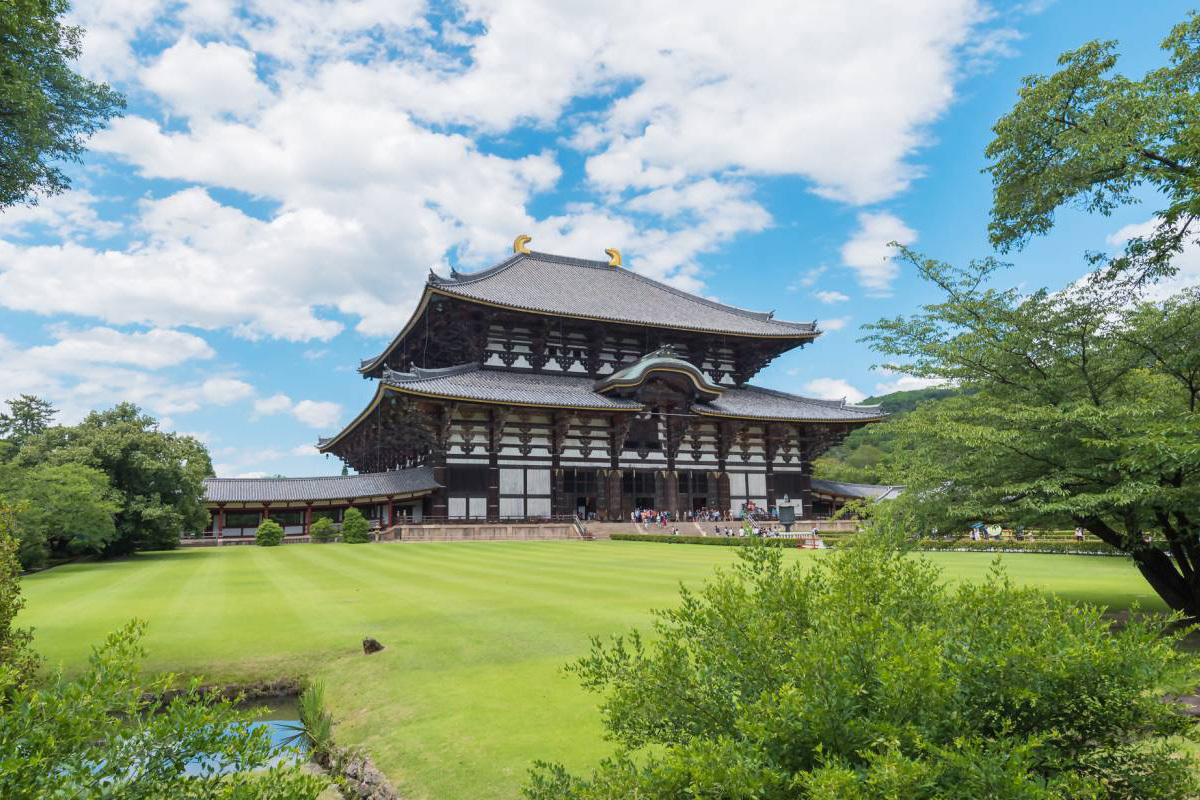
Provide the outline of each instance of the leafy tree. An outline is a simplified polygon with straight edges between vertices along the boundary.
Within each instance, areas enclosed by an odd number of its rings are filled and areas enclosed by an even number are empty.
[[[320,517],[311,524],[309,531],[312,538],[318,542],[328,542],[333,538],[336,532],[335,526],[332,520],[327,517]]]
[[[354,508],[348,508],[344,514],[341,529],[341,538],[344,543],[367,543],[370,539],[370,525],[359,510]]]
[[[1196,192],[1200,174],[1200,16],[1192,15],[1173,29],[1161,46],[1168,54],[1168,64],[1135,79],[1116,73],[1116,42],[1093,41],[1059,57],[1059,72],[1026,77],[1016,106],[994,125],[995,138],[987,150],[995,190],[990,232],[991,243],[1002,251],[1022,247],[1032,237],[1052,229],[1056,210],[1067,204],[1107,215],[1120,206],[1135,203],[1151,189],[1164,199],[1153,232],[1130,239],[1123,254],[1108,263],[1109,273],[1140,281],[1175,273],[1173,259],[1187,244],[1199,241],[1200,196]]]
[[[80,56],[83,29],[61,23],[69,7],[68,0],[8,0],[0,5],[0,210],[19,204],[33,204],[39,194],[47,196],[63,192],[71,183],[56,162],[80,162],[84,141],[124,109],[124,99],[107,85],[94,83],[74,72],[70,64]]]
[[[107,411],[92,412],[77,426],[51,428],[32,438],[22,450],[17,461],[23,465],[75,463],[93,467],[107,473],[120,508],[115,517],[117,536],[105,547],[105,555],[124,554],[140,548],[174,548],[183,532],[202,530],[208,518],[202,480],[213,474],[207,449],[194,438],[160,431],[157,422],[134,405],[125,402]]]
[[[187,798],[255,800],[316,799],[324,789],[325,780],[290,762],[273,763],[284,752],[272,744],[267,728],[250,726],[250,719],[230,702],[199,691],[196,685],[161,707],[149,698],[160,696],[170,685],[171,675],[146,683],[139,672],[141,623],[132,623],[112,634],[93,652],[87,669],[75,679],[56,674],[43,683],[14,691],[11,705],[0,717],[0,796],[13,798],[56,797]],[[0,669],[0,693],[9,688],[7,672]]]
[[[0,413],[0,436],[19,449],[27,441],[33,436],[47,429],[57,412],[50,403],[36,396],[23,394],[18,397],[6,401],[10,413]]]
[[[602,725],[618,751],[583,778],[557,765],[539,764],[524,792],[532,800],[638,797],[644,800],[751,797],[761,800],[892,800],[1051,800],[1148,800],[1193,797],[1199,789],[1194,762],[1182,742],[1196,739],[1196,722],[1162,694],[1195,685],[1197,666],[1160,622],[1138,622],[1112,632],[1097,609],[1077,606],[1009,582],[996,570],[980,585],[945,585],[934,565],[876,543],[841,550],[807,568],[794,562],[786,568],[778,548],[738,547],[738,564],[695,593],[682,588],[679,608],[659,612],[649,641],[637,633],[594,644],[591,654],[568,667],[587,689],[601,693]]]
[[[1082,526],[1103,541],[1131,553],[1142,574],[1172,608],[1200,616],[1200,449],[1200,359],[1200,292],[1188,291],[1164,303],[1140,303],[1119,287],[1094,280],[1054,293],[984,288],[999,265],[989,260],[958,269],[905,251],[904,258],[945,296],[916,314],[866,325],[870,345],[893,360],[889,367],[912,374],[957,382],[972,393],[915,410],[892,427],[907,443],[896,449],[906,493],[899,502],[919,505],[929,523],[944,528],[978,519],[1004,520],[1031,525],[1068,521]],[[1152,532],[1166,539],[1170,554],[1144,541]]]
[[[277,546],[281,545],[284,537],[284,531],[277,521],[266,519],[261,522],[256,531],[255,536],[255,544],[259,546]]]
[[[7,708],[14,695],[26,688],[35,676],[40,661],[31,649],[32,632],[26,629],[14,628],[13,621],[25,604],[20,592],[18,580],[21,568],[17,555],[18,543],[13,534],[16,514],[23,509],[19,506],[10,505],[0,498],[0,688],[0,704],[0,712]]]
[[[69,555],[99,552],[117,536],[113,518],[119,507],[111,492],[108,476],[99,470],[79,464],[44,465],[28,468],[0,464],[0,494],[24,503],[24,510],[16,516],[16,533],[20,542],[20,560],[25,568],[42,566],[50,554]]]

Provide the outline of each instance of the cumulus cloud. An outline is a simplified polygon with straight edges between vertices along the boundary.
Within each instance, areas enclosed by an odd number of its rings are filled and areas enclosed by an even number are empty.
[[[287,394],[277,393],[268,397],[261,397],[256,400],[254,406],[255,414],[264,415],[286,413],[303,423],[317,429],[328,429],[334,427],[340,418],[342,411],[341,405],[335,402],[311,400],[307,399],[295,402]]]
[[[871,296],[887,296],[891,294],[891,284],[899,273],[899,266],[891,259],[892,253],[888,243],[895,242],[908,246],[917,240],[917,233],[906,225],[896,216],[887,212],[861,212],[858,216],[858,227],[840,249],[843,263],[855,271],[858,282]]]
[[[882,395],[900,391],[911,391],[945,385],[945,381],[934,378],[924,378],[906,375],[900,375],[895,380],[878,382],[875,386],[875,395]]]
[[[215,353],[205,340],[198,336],[174,330],[154,329],[142,332],[125,333],[106,327],[93,327],[82,331],[60,326],[52,331],[57,341],[50,345],[34,346],[28,350],[29,357],[68,370],[87,364],[114,364],[156,369],[172,366],[194,359],[211,359]]]
[[[817,299],[823,303],[828,304],[834,304],[847,301],[850,299],[848,295],[837,291],[820,291],[813,294]]]
[[[1143,298],[1154,301],[1163,300],[1188,287],[1200,285],[1200,245],[1193,241],[1188,243],[1171,261],[1177,269],[1176,274],[1149,285],[1143,291]],[[1161,221],[1156,218],[1144,222],[1127,225],[1122,227],[1107,237],[1107,243],[1114,249],[1123,248],[1127,241],[1136,237],[1147,237],[1154,233]]]
[[[820,320],[818,325],[819,329],[828,332],[840,330],[846,326],[850,319],[850,316],[844,316]]]
[[[866,395],[843,379],[824,377],[811,380],[804,385],[803,392],[818,399],[839,400],[843,399],[851,403],[857,403],[865,399]]]
[[[539,247],[587,255],[617,245],[633,268],[691,291],[704,289],[698,258],[740,235],[763,230],[774,222],[755,194],[762,176],[797,176],[823,196],[854,205],[880,202],[900,192],[921,172],[915,156],[928,139],[928,128],[950,105],[962,61],[998,42],[979,0],[916,0],[908,4],[767,4],[731,16],[720,3],[570,5],[534,0],[462,3],[448,16],[431,14],[419,0],[252,0],[243,9],[227,3],[96,0],[72,12],[86,30],[84,69],[138,96],[138,109],[92,140],[91,146],[145,179],[161,179],[138,208],[128,241],[109,248],[80,243],[72,231],[101,236],[116,230],[87,197],[41,218],[63,241],[0,241],[0,305],[38,313],[84,315],[115,325],[185,326],[297,341],[330,339],[348,318],[361,334],[388,335],[417,295],[429,266],[480,266],[502,255],[515,232],[533,232]],[[538,215],[531,211],[538,195],[558,186],[562,173],[554,147],[582,152],[588,201]],[[510,133],[558,130],[554,145],[519,146]],[[231,198],[254,198],[253,213]],[[863,281],[876,290],[887,276]],[[160,185],[185,186],[163,196]]]

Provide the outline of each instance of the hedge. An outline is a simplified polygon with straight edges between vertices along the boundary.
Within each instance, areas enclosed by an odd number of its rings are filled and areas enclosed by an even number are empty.
[[[923,539],[908,543],[915,549],[926,551],[948,551],[1009,552],[1122,556],[1126,558],[1129,554],[1100,541],[1071,542],[939,540]],[[747,537],[663,535],[649,534],[611,534],[612,540],[653,542],[718,546],[742,546],[758,541],[777,547],[799,547],[799,540],[793,539]],[[831,537],[822,536],[828,546],[832,547],[849,537],[839,537],[839,541],[830,541]],[[1157,542],[1153,545],[1165,549],[1165,543]]]
[[[772,546],[783,547],[798,547],[797,540],[791,539],[727,536],[668,535],[652,534],[625,534],[615,533],[610,535],[610,539],[626,541],[643,541],[667,543],[708,545],[721,546],[740,546],[760,541]]]

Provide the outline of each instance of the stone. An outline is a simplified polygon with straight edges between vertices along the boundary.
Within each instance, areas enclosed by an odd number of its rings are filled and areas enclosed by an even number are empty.
[[[385,648],[379,641],[371,637],[363,638],[362,645],[364,654],[370,654],[381,651]]]

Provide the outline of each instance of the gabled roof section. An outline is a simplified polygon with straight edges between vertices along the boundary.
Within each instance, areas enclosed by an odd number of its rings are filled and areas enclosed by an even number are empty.
[[[208,478],[203,481],[207,503],[247,502],[257,503],[342,500],[365,497],[427,493],[441,487],[434,479],[431,467],[416,468],[358,475],[290,478]]]
[[[603,262],[537,252],[518,253],[493,267],[475,274],[452,271],[450,279],[431,274],[428,285],[437,292],[523,311],[742,336],[810,339],[818,335],[816,324],[775,320],[772,312],[755,312],[711,301],[682,291],[619,266],[615,267]]]
[[[666,346],[644,356],[633,363],[613,373],[598,380],[595,384],[596,391],[604,394],[619,393],[639,387],[655,373],[668,373],[685,375],[693,385],[695,392],[693,396],[705,401],[716,399],[722,394],[724,388],[710,381],[706,375],[694,365],[680,358],[673,348]]]

